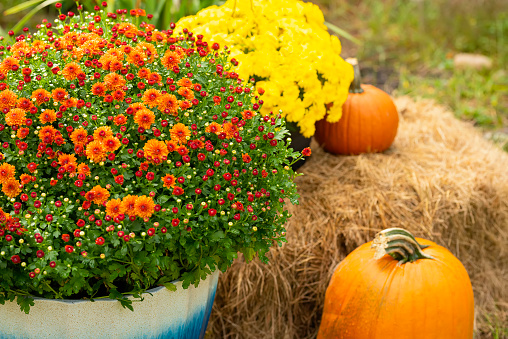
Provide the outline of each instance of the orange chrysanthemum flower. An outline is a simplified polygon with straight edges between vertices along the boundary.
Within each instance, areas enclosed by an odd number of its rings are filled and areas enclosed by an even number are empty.
[[[12,165],[7,163],[2,163],[4,164],[0,165],[0,183],[2,183],[2,184],[10,180],[12,180],[14,179],[15,171],[15,166]]]
[[[238,129],[237,126],[229,122],[227,122],[223,124],[223,130],[226,134],[226,137],[229,138],[233,138],[235,133],[239,130]]]
[[[252,159],[248,154],[242,154],[242,159],[244,163],[250,163]]]
[[[163,42],[166,41],[166,35],[158,31],[154,31],[152,35],[152,39],[155,41],[159,42]]]
[[[192,107],[191,101],[190,103],[188,100],[181,100],[183,101],[179,101],[179,107],[183,110],[185,110],[191,107]]]
[[[173,141],[166,141],[166,145],[169,153],[170,152],[176,151],[176,149],[178,145]]]
[[[162,78],[158,73],[154,72],[153,72],[151,73],[150,74],[148,80],[151,81],[153,81],[155,83],[160,83],[162,79]]]
[[[139,167],[139,170],[142,171],[147,171],[149,167],[149,163],[147,162],[142,162]]]
[[[121,142],[115,137],[110,137],[103,141],[104,148],[108,153],[116,151],[121,145]]]
[[[29,112],[32,107],[34,107],[34,106],[30,100],[26,98],[20,98],[18,102],[16,107],[22,109],[26,112]]]
[[[178,111],[179,103],[178,99],[174,95],[167,93],[160,95],[158,102],[158,109],[162,112],[176,116],[178,115]]]
[[[76,62],[73,62],[66,64],[62,71],[62,74],[66,80],[72,80],[76,79],[78,74],[82,72],[81,68],[80,68],[79,64],[75,63]]]
[[[55,102],[64,102],[68,97],[69,96],[67,91],[65,89],[61,88],[57,88],[52,91],[52,97]]]
[[[186,144],[187,142],[187,137],[189,137],[191,133],[188,127],[181,123],[177,123],[177,124],[173,126],[170,130],[170,134],[171,140],[177,143],[182,144]]]
[[[117,217],[118,215],[123,214],[125,213],[125,209],[123,205],[122,204],[122,200],[118,199],[111,199],[113,200],[109,200],[106,204],[106,214],[111,216],[113,218]]]
[[[0,92],[0,111],[5,109],[9,109],[15,107],[17,103],[17,95],[12,91],[7,89]]]
[[[58,157],[58,163],[62,166],[64,166],[70,164],[76,164],[77,160],[77,159],[74,155],[70,154],[67,154],[63,153],[65,154],[60,154]]]
[[[222,132],[222,126],[219,124],[215,122],[211,122],[205,129],[205,132],[210,133],[214,133],[218,135],[219,134]]]
[[[168,152],[166,144],[162,141],[151,139],[145,143],[144,150],[145,156],[149,162],[159,164],[166,160],[167,156],[169,152]]]
[[[135,113],[142,109],[147,109],[147,108],[144,104],[140,102],[137,102],[130,105],[129,106],[133,111]]]
[[[52,122],[56,121],[57,118],[56,113],[55,111],[50,109],[46,109],[39,115],[39,119],[42,124],[52,123]]]
[[[87,158],[91,160],[96,163],[98,163],[106,159],[106,151],[101,141],[96,140],[91,142],[87,145],[85,153],[86,153]]]
[[[135,113],[134,120],[136,124],[140,127],[141,127],[148,130],[155,121],[155,114],[151,111],[148,109],[141,109]]]
[[[154,89],[150,89],[146,91],[145,91],[143,95],[142,100],[144,104],[150,107],[154,107],[158,105],[158,99],[160,98],[161,94],[162,93],[158,90]]]
[[[177,83],[178,86],[183,87],[191,88],[193,85],[190,79],[183,77],[185,78],[180,79]]]
[[[188,146],[192,148],[192,149],[203,148],[205,147],[205,145],[201,140],[197,139],[195,140],[191,140],[188,142]]]
[[[172,70],[174,66],[178,66],[178,63],[179,65],[181,59],[180,55],[176,52],[169,50],[167,50],[161,60],[162,65],[168,69]]]
[[[71,139],[75,145],[80,145],[84,146],[87,142],[88,140],[87,138],[88,134],[86,130],[82,127],[80,127],[72,132],[70,136]]]
[[[138,17],[139,16],[146,16],[146,14],[145,10],[141,9],[131,9],[129,13],[130,15]]]
[[[35,100],[36,105],[40,105],[48,101],[51,97],[51,93],[44,89],[38,89],[34,91],[33,90],[31,97],[32,101],[34,98]]]
[[[120,60],[116,59],[113,59],[109,64],[109,70],[112,72],[118,71],[122,69],[123,69],[123,64]]]
[[[147,218],[151,217],[154,212],[155,208],[155,203],[154,203],[152,198],[144,195],[139,197],[136,200],[135,207],[136,215],[142,218]]]
[[[88,192],[93,193],[93,197],[92,202],[93,202],[99,205],[108,200],[110,196],[110,194],[108,190],[98,185]]]
[[[7,74],[7,72],[11,71],[13,65],[19,66],[19,60],[13,57],[7,56],[0,64],[0,74]]]
[[[118,126],[123,125],[127,123],[127,118],[124,114],[120,114],[114,118],[114,124]]]
[[[21,193],[20,182],[14,179],[12,179],[2,184],[2,192],[7,196],[10,198],[13,198],[17,196]]]
[[[149,69],[143,67],[138,71],[137,76],[142,79],[147,79],[147,81],[151,73]]]
[[[194,98],[194,94],[191,89],[190,89],[186,87],[180,87],[178,90],[178,94],[182,95],[184,97],[189,100],[195,99]]]
[[[122,199],[122,207],[125,213],[130,216],[136,216],[136,210],[135,208],[137,197],[138,196],[128,195]]]
[[[111,93],[113,100],[118,101],[123,101],[125,97],[126,93],[124,91],[120,90],[115,90],[115,91]]]
[[[157,54],[157,51],[155,47],[152,43],[143,42],[139,42],[135,49],[138,49],[144,51],[144,54],[149,58],[149,62],[153,62],[154,61]]]
[[[106,53],[99,59],[100,64],[101,62],[102,68],[102,69],[107,70],[111,70],[110,67],[112,62],[118,60],[117,57],[110,55]]]
[[[5,116],[5,120],[7,125],[11,126],[18,125],[25,125],[26,121],[26,115],[25,111],[19,108],[14,108],[9,111]]]
[[[101,126],[95,130],[93,135],[94,139],[94,140],[98,140],[102,142],[106,141],[105,140],[110,138],[113,137],[113,133],[112,129],[108,126]]]
[[[78,100],[75,98],[69,98],[62,103],[65,107],[69,108],[74,107],[78,106],[77,105]]]
[[[176,180],[174,176],[170,174],[167,174],[162,178],[163,184],[164,182],[163,186],[169,189],[175,186]]]
[[[19,58],[30,52],[30,46],[24,41],[19,41],[12,45],[10,52],[11,50],[12,55],[16,57],[17,58]]]
[[[102,83],[99,82],[92,85],[91,91],[93,95],[98,96],[105,96],[106,92],[106,86]]]
[[[108,50],[107,50],[104,55],[111,56],[112,56],[120,60],[123,60],[125,53],[120,49],[116,48],[112,48]]]
[[[32,51],[38,53],[40,53],[45,50],[45,48],[47,45],[48,44],[40,40],[34,40],[32,43]]]
[[[141,51],[137,49],[132,49],[132,51],[128,54],[127,61],[131,64],[138,65],[141,60],[142,62],[145,57],[145,54]],[[128,33],[124,34],[127,36]]]
[[[104,78],[104,83],[105,85],[108,90],[113,90],[120,89],[126,84],[126,80],[120,75],[116,73],[108,73]]]
[[[42,127],[39,131],[38,135],[40,140],[47,144],[48,144],[52,143],[56,135],[57,130],[52,126],[51,125],[47,125]]]
[[[177,46],[175,50],[175,51],[178,55],[181,58],[185,56],[186,54],[186,50],[180,46]]]
[[[32,176],[28,174],[21,174],[20,178],[21,184],[25,185],[31,182],[32,178]]]
[[[77,168],[78,175],[79,174],[84,174],[85,176],[89,176],[91,173],[90,169],[88,165],[84,163],[80,163]]]
[[[16,135],[19,139],[23,139],[27,137],[30,131],[28,127],[23,127],[18,129]]]
[[[78,34],[79,33],[75,32],[70,31],[72,32],[68,32],[63,36],[62,40],[67,41],[72,44],[76,42],[78,38]]]
[[[245,120],[251,119],[253,118],[255,114],[251,111],[250,110],[246,110],[242,112],[241,112],[243,119],[247,119]]]

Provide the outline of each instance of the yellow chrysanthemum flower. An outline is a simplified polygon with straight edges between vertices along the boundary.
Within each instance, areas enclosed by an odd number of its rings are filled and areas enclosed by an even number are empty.
[[[341,45],[338,38],[329,34],[324,23],[324,17],[317,5],[297,0],[263,0],[241,1],[228,0],[224,5],[207,7],[196,15],[183,18],[178,22],[177,27],[185,27],[197,34],[203,34],[213,42],[228,46],[231,50],[230,56],[239,62],[238,74],[245,80],[253,78],[257,80],[256,87],[265,89],[261,114],[267,114],[281,110],[288,121],[297,123],[303,135],[310,138],[315,132],[315,122],[325,117],[331,122],[340,120],[342,112],[341,108],[348,95],[348,89],[353,77],[352,67],[340,57]],[[327,111],[326,105],[334,108]]]

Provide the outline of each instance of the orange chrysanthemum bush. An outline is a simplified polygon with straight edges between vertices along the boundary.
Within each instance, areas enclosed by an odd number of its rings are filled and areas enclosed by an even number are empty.
[[[248,82],[239,79],[227,57],[228,49],[217,44],[210,45],[190,32],[173,33],[174,25],[167,31],[158,31],[145,22],[135,26],[132,21],[141,21],[144,12],[121,10],[111,14],[97,8],[95,13],[61,14],[55,26],[45,20],[35,32],[4,40],[0,50],[0,136],[3,142],[0,164],[0,303],[16,298],[22,309],[28,312],[33,297],[76,299],[106,297],[120,300],[124,306],[132,307],[125,294],[137,295],[160,284],[172,288],[171,280],[182,279],[185,288],[200,281],[217,269],[226,270],[240,251],[250,260],[257,254],[264,261],[270,246],[286,241],[284,224],[289,215],[283,208],[286,201],[296,202],[297,196],[290,164],[303,156],[289,149],[284,122],[278,113],[262,117],[258,112],[263,103]]]

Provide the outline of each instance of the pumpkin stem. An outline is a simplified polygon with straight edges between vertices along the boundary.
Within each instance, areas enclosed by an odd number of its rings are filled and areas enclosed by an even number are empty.
[[[375,248],[376,252],[374,258],[379,259],[387,253],[401,264],[408,262],[413,262],[420,259],[435,259],[431,256],[426,254],[421,250],[429,246],[419,244],[412,234],[406,230],[399,228],[389,228],[391,229],[386,229],[378,233],[372,243],[371,248]]]
[[[345,61],[349,63],[353,66],[354,74],[354,78],[349,88],[349,93],[363,93],[364,91],[361,86],[361,75],[359,66],[358,61],[356,58],[347,58]]]

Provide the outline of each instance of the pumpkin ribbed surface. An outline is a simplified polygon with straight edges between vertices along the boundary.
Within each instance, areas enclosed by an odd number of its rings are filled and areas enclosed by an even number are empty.
[[[364,92],[360,93],[350,93],[346,101],[343,106],[343,114],[340,120],[335,123],[329,123],[324,119],[316,123],[316,139],[321,146],[328,152],[335,154],[344,154],[348,155],[372,152],[380,152],[388,149],[394,140],[397,133],[399,119],[396,107],[391,98],[387,93],[371,85],[360,85]]]
[[[375,249],[371,249],[372,242],[364,244],[348,255],[339,265],[334,273],[327,291],[322,320],[317,339],[430,339],[471,339],[473,335],[474,311],[474,300],[472,288],[467,272],[458,259],[446,249],[430,241],[416,238],[421,245],[430,245],[421,251],[435,259],[422,259],[402,264],[387,254],[379,259],[374,259]]]

